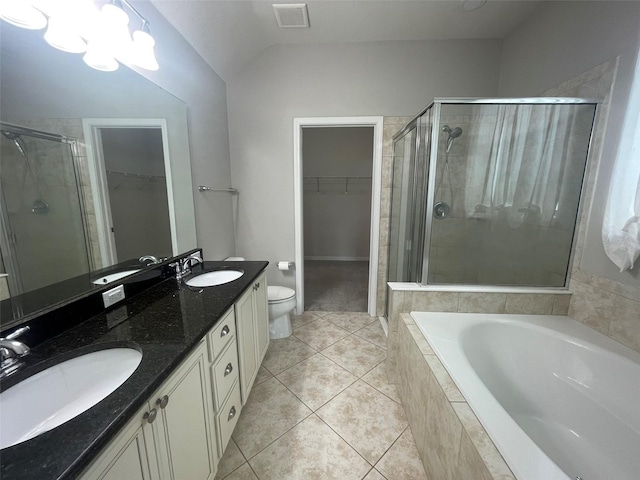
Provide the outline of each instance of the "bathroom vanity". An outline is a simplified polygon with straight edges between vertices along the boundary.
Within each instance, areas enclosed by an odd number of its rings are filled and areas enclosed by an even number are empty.
[[[173,277],[166,278],[152,287],[89,318],[32,349],[22,370],[2,382],[3,390],[39,371],[80,354],[116,347],[135,348],[143,354],[140,365],[118,389],[91,408],[65,423],[28,441],[3,449],[1,453],[1,478],[6,479],[52,479],[56,478],[109,479],[213,479],[222,455],[248,396],[269,343],[265,268],[268,262],[206,262],[193,268],[192,276],[208,271],[234,268],[245,272],[239,279],[220,285],[198,288],[191,287]]]

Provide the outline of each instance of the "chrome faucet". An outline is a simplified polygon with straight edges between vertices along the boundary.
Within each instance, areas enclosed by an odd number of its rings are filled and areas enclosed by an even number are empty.
[[[191,268],[193,265],[193,261],[197,264],[203,264],[203,260],[198,253],[192,253],[192,254],[177,261],[168,265],[175,269],[176,273],[176,279],[181,280],[185,276],[191,273]]]
[[[30,353],[30,348],[25,344],[15,339],[30,330],[29,326],[20,328],[3,338],[0,338],[0,378],[3,378],[17,371],[23,364],[20,358]]]
[[[145,255],[139,258],[139,262],[143,263],[147,261],[151,261],[150,262],[145,265],[148,266],[161,263],[161,259],[160,261],[157,257],[150,255]]]

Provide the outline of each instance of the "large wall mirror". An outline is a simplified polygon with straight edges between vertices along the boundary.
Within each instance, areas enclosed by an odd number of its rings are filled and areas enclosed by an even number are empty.
[[[41,33],[20,29],[4,23],[0,27],[0,250],[0,298],[3,302],[2,321],[13,320],[48,306],[43,301],[25,302],[26,297],[33,299],[43,289],[49,289],[48,304],[86,293],[97,287],[91,279],[125,263],[135,262],[142,255],[170,256],[196,247],[195,218],[189,153],[186,104],[138,74],[123,66],[114,72],[100,72],[87,67],[79,56],[58,51],[44,42]],[[70,287],[51,297],[51,286],[66,282]]]

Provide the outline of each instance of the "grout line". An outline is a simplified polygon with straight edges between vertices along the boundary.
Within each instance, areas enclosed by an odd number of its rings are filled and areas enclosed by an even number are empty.
[[[407,425],[405,429],[398,436],[384,452],[376,462],[373,466],[373,468],[377,468],[376,467],[384,457],[398,441],[403,434],[404,436],[404,432],[406,432],[409,427],[409,425]]]
[[[368,464],[373,468],[373,464],[370,462],[360,454],[354,446],[349,443],[346,439],[341,436],[339,432],[338,432],[330,425],[326,422],[320,416],[315,413],[313,414],[321,421],[331,430],[341,439]]]

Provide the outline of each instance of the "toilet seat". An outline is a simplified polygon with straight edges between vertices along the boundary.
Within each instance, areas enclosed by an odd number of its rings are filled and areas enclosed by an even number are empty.
[[[296,292],[291,288],[280,286],[268,286],[267,291],[268,303],[272,304],[284,302],[294,297]]]

